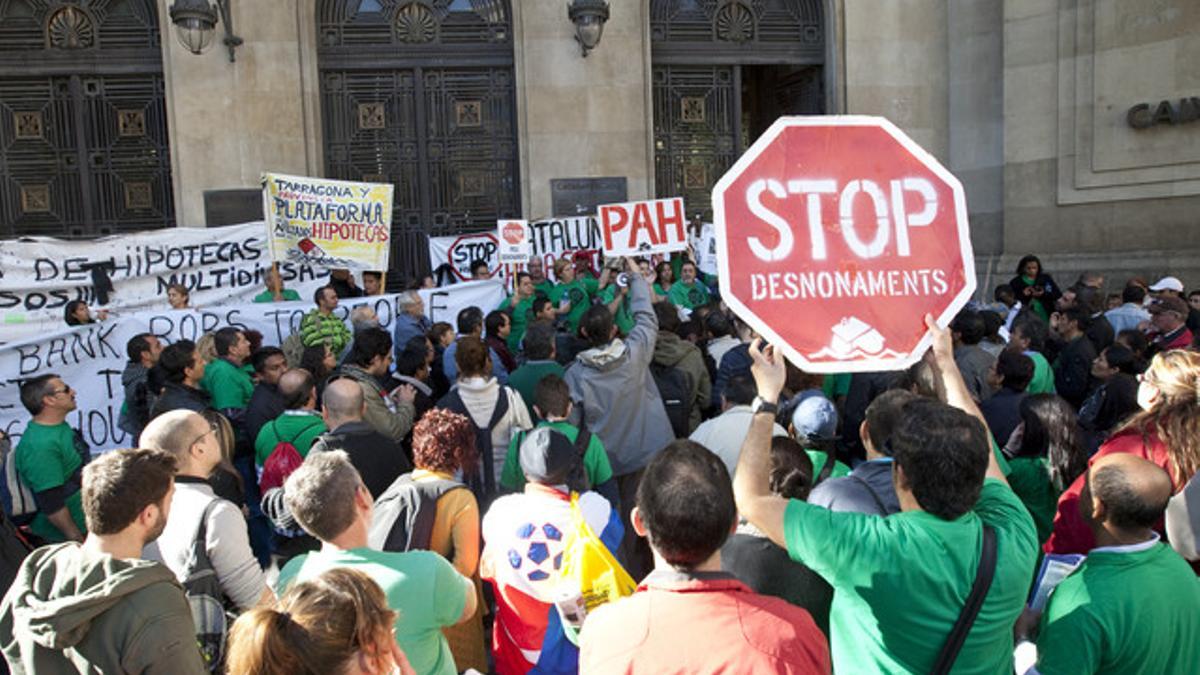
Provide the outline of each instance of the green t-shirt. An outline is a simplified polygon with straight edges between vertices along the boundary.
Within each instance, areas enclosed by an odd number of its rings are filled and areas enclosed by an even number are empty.
[[[836,374],[828,374],[823,377],[822,390],[825,397],[831,401],[836,401],[838,397],[843,397],[847,396],[850,388],[852,377],[851,373],[838,373]]]
[[[663,298],[667,298],[670,290],[665,290],[660,283],[653,284],[653,289],[654,293]]]
[[[1044,675],[1074,675],[1078,673],[1195,673],[1200,667],[1200,582],[1183,558],[1165,544],[1155,543],[1148,549],[1123,552],[1092,550],[1083,563],[1054,589],[1042,619],[1038,640],[1038,671]]]
[[[627,335],[633,329],[635,322],[629,308],[629,296],[626,294],[619,305],[614,315],[614,323],[618,328],[622,335]],[[619,290],[615,283],[607,286],[603,289],[599,291],[598,298],[603,304],[608,305],[612,303],[616,297]]]
[[[1029,515],[1015,494],[1000,481],[986,479],[974,510],[950,522],[923,511],[906,511],[886,517],[847,512],[837,512],[796,500],[788,502],[783,525],[789,555],[824,577],[836,589],[831,610],[832,659],[835,672],[875,673],[928,672],[968,597],[978,566],[982,542],[981,521],[995,528],[998,551],[995,579],[956,664],[955,674],[1012,674],[1013,624],[1022,611],[1037,552],[1036,532]]]
[[[199,386],[210,394],[212,407],[217,410],[245,408],[253,393],[254,385],[251,377],[243,367],[239,367],[223,358],[218,358],[206,365],[204,374]]]
[[[544,279],[543,281],[534,285],[535,293],[535,297],[542,296],[549,298],[555,286],[553,282],[548,279]]]
[[[275,591],[281,596],[293,581],[302,582],[318,576],[328,570],[341,567],[353,568],[365,573],[379,584],[387,598],[389,607],[398,612],[394,626],[396,640],[418,674],[454,675],[457,671],[453,656],[441,629],[455,624],[461,616],[466,605],[468,592],[475,592],[474,586],[461,577],[447,560],[431,551],[383,552],[364,547],[343,551],[318,551],[293,558],[280,572]]]
[[[667,295],[669,301],[676,305],[690,310],[708,304],[710,300],[708,288],[698,281],[689,286],[681,282],[674,283]]]
[[[258,303],[264,303],[275,302],[274,295],[271,291],[267,290],[257,295],[253,298],[253,302]],[[297,291],[290,289],[283,289],[282,293],[283,301],[297,301],[301,299]]]
[[[611,465],[601,441],[596,435],[592,433],[583,457],[584,470],[592,487],[602,484],[612,479],[613,475]],[[510,442],[501,476],[501,484],[504,488],[514,491],[521,491],[527,482],[519,464],[519,441],[524,439],[526,433],[517,433]],[[545,426],[562,433],[573,443],[578,439],[579,429],[567,422],[559,421],[557,422],[540,422],[539,427]]]
[[[553,304],[557,307],[561,306],[564,296],[571,301],[571,311],[565,315],[565,321],[568,329],[572,334],[577,330],[579,321],[591,304],[591,298],[598,290],[598,282],[592,278],[576,279],[570,283],[556,285],[549,297]]]
[[[818,476],[823,468],[828,457],[828,453],[819,450],[805,449],[806,454],[808,455],[812,463],[814,477]],[[835,459],[833,468],[827,479],[844,477],[848,475],[851,471],[849,467],[843,463]]]
[[[262,466],[280,441],[290,441],[301,456],[306,457],[314,440],[328,429],[320,415],[310,411],[285,411],[282,415],[264,425],[260,430],[255,441],[255,454],[257,466]]]
[[[1052,394],[1056,393],[1053,370],[1046,358],[1040,353],[1026,350],[1025,355],[1031,358],[1034,364],[1034,371],[1033,376],[1026,388],[1026,394],[1030,395],[1046,393]]]
[[[519,393],[526,406],[530,419],[537,419],[533,409],[537,384],[546,376],[551,375],[564,376],[565,368],[553,360],[540,360],[536,361],[528,361],[509,374],[509,378],[507,384]]]
[[[55,425],[45,425],[31,421],[23,432],[15,451],[15,468],[21,480],[34,493],[43,492],[65,485],[82,466],[83,460],[76,448],[74,430],[65,422]],[[29,526],[33,533],[51,542],[65,541],[66,537],[40,509]],[[65,496],[65,504],[80,532],[86,532],[86,522],[82,509],[79,476],[73,481],[75,490]]]
[[[499,305],[498,310],[505,311],[511,309],[511,330],[506,342],[509,349],[514,355],[521,350],[521,342],[532,314],[532,304],[537,295],[520,301],[514,305],[513,301],[516,296],[509,296]]]
[[[1011,470],[1007,477],[1010,486],[1025,506],[1034,522],[1040,544],[1048,540],[1053,527],[1053,520],[1057,510],[1057,504],[1060,493],[1052,484],[1046,459],[1037,457],[1017,457],[1008,461]]]

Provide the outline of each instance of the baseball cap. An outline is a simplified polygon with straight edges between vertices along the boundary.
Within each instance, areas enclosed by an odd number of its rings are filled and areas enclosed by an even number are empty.
[[[1178,292],[1183,292],[1184,288],[1183,283],[1177,278],[1172,276],[1168,276],[1162,278],[1153,285],[1149,287],[1149,291],[1161,291],[1168,290]]]
[[[549,427],[539,427],[526,435],[519,448],[519,464],[527,479],[532,482],[550,485],[565,484],[580,460],[579,453],[575,446],[564,434]]]
[[[793,411],[791,421],[797,439],[835,439],[838,419],[836,409],[831,401],[822,396],[812,396],[801,401]]]
[[[1153,314],[1171,311],[1183,317],[1187,317],[1190,309],[1188,304],[1182,298],[1176,297],[1165,297],[1157,300],[1149,306],[1149,311]]]

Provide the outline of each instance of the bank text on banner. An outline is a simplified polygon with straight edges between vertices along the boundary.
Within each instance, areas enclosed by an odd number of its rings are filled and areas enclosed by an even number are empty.
[[[932,341],[922,318],[931,313],[943,328],[966,303],[976,286],[964,191],[960,182],[933,157],[884,118],[858,116],[780,117],[724,176],[712,191],[722,298],[744,320],[804,370],[822,373],[904,369],[919,359]]]
[[[0,348],[0,430],[19,438],[30,418],[19,399],[20,382],[44,373],[56,373],[76,391],[77,409],[68,416],[67,423],[80,430],[93,451],[129,446],[133,441],[117,424],[124,394],[120,378],[127,361],[126,343],[136,335],[147,332],[157,336],[165,345],[184,339],[195,341],[205,334],[227,325],[262,333],[265,345],[280,345],[292,332],[297,332],[304,315],[314,309],[310,301],[234,304],[195,310],[142,311],[99,323],[71,328],[61,325],[53,330]],[[454,322],[459,311],[471,305],[488,310],[499,305],[505,294],[499,282],[485,281],[419,291],[431,321]],[[391,333],[393,321],[398,314],[398,295],[345,299],[334,312],[347,323],[350,310],[366,304],[374,309],[383,328]]]
[[[342,181],[267,173],[263,175],[263,200],[272,260],[280,262],[298,262],[326,268],[345,268],[385,271],[388,266],[393,193],[394,185]]]
[[[604,205],[599,207],[599,217],[605,256],[639,255],[685,250],[688,246],[687,222],[682,198],[675,198]]]
[[[528,262],[532,254],[532,248],[528,221],[522,220],[505,220],[498,223],[497,233],[498,253],[499,263],[503,265],[518,264],[524,264]]]

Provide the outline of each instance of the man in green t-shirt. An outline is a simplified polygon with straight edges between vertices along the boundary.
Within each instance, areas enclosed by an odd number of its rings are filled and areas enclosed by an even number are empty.
[[[38,511],[30,525],[33,533],[51,542],[70,540],[83,541],[86,527],[81,500],[81,469],[89,456],[87,447],[65,420],[68,414],[76,409],[76,392],[56,374],[44,374],[26,381],[20,388],[20,399],[33,418],[24,431],[14,453],[15,466],[18,477],[33,494]]]
[[[1173,487],[1168,474],[1152,462],[1130,453],[1116,453],[1099,458],[1089,469],[1081,498],[1081,511],[1095,536],[1096,544],[1082,564],[1053,590],[1038,631],[1036,672],[1042,675],[1072,675],[1076,673],[1189,673],[1200,669],[1200,583],[1187,563],[1173,549],[1161,542],[1154,529],[1161,521]]]
[[[214,333],[214,346],[218,358],[207,364],[199,385],[210,394],[212,407],[218,410],[245,409],[253,393],[254,383],[245,366],[250,354],[250,344],[242,331],[232,327],[224,327]]]
[[[1010,345],[1014,345],[1034,362],[1033,376],[1025,390],[1026,395],[1047,393],[1052,394],[1056,393],[1053,369],[1041,351],[1044,347],[1048,334],[1048,325],[1035,315],[1023,314],[1014,321],[1010,336]]]
[[[548,375],[539,381],[536,387],[534,413],[542,420],[537,426],[550,428],[561,433],[578,446],[580,429],[567,421],[573,408],[569,387],[559,375]],[[602,495],[613,505],[618,504],[618,494],[611,466],[601,441],[596,435],[588,434],[587,446],[582,453],[582,462],[587,485],[572,485],[572,489],[582,492],[589,489]],[[520,444],[529,434],[522,432],[513,436],[508,448],[500,481],[505,489],[515,492],[523,490],[526,483],[526,477],[520,465]]]
[[[556,361],[556,332],[552,323],[544,320],[533,322],[528,328],[524,340],[524,350],[526,361],[509,375],[508,384],[520,394],[531,419],[537,420],[534,405],[536,388],[542,379],[551,375],[562,377],[565,368]]]
[[[368,548],[368,534],[372,519],[374,501],[344,451],[316,452],[289,477],[285,485],[286,505],[299,524],[323,543],[322,550],[294,557],[279,573],[276,590],[281,596],[292,583],[309,580],[332,568],[347,567],[364,572],[377,582],[387,598],[389,607],[397,612],[394,636],[417,674],[453,675],[458,671],[442,629],[468,620],[475,615],[478,600],[474,584],[459,574],[447,560],[432,551],[383,552]]]
[[[257,467],[262,467],[280,442],[290,442],[302,458],[306,456],[317,437],[328,430],[316,407],[316,390],[312,375],[303,369],[292,369],[285,372],[280,378],[278,387],[285,406],[284,412],[276,418],[262,426],[255,441],[255,456]]]
[[[282,278],[276,266],[273,265],[266,270],[265,275],[266,290],[254,297],[253,302],[258,303],[262,303],[288,301],[297,301],[301,299],[297,291],[284,288]]]
[[[980,564],[984,528],[992,528],[998,551],[993,582],[955,662],[954,673],[1007,674],[1012,672],[1012,625],[1020,614],[1037,554],[1036,533],[1027,511],[1009,488],[990,448],[986,426],[954,362],[952,338],[927,315],[926,324],[933,333],[934,368],[945,388],[949,405],[923,398],[904,405],[904,420],[892,436],[893,476],[902,512],[884,518],[849,512],[836,513],[822,507],[773,495],[769,485],[770,439],[778,397],[787,376],[782,356],[757,340],[750,350],[759,397],[756,413],[743,446],[734,485],[739,512],[780,546],[826,579],[836,589],[831,610],[831,639],[835,672],[930,672],[970,593]]]
[[[541,257],[534,255],[529,261],[525,271],[529,274],[535,290],[535,295],[549,297],[554,287],[554,283],[545,276],[545,270],[543,261]]]
[[[709,303],[710,297],[708,289],[704,284],[697,280],[698,271],[694,262],[687,260],[681,264],[681,276],[680,281],[672,285],[668,294],[668,300],[677,306],[691,310]]]
[[[515,279],[515,293],[508,297],[499,305],[498,310],[510,313],[511,325],[509,334],[506,340],[506,345],[512,354],[517,354],[521,347],[521,342],[532,314],[532,303],[536,296],[534,286],[529,274],[524,272],[518,272]]]
[[[591,305],[591,298],[599,289],[598,281],[589,277],[581,279],[576,277],[576,268],[569,260],[561,259],[555,263],[555,272],[559,282],[550,293],[550,300],[557,306],[560,316],[564,316],[564,321],[568,331],[573,334],[577,331],[579,322],[585,312]]]

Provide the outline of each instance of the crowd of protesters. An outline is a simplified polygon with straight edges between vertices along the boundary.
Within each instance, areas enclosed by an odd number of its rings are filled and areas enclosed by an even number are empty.
[[[21,382],[20,398],[31,417],[15,447],[3,449],[7,510],[0,534],[8,591],[0,608],[0,648],[12,672],[197,673],[759,673],[1191,673],[1200,665],[1200,480],[1200,291],[1187,296],[1179,279],[1129,280],[1113,295],[1095,273],[1063,288],[1029,255],[988,303],[971,303],[944,330],[926,316],[934,347],[908,371],[815,376],[794,367],[725,308],[714,279],[683,254],[658,263],[577,255],[556,260],[551,281],[542,260],[532,260],[500,307],[466,307],[453,324],[429,322],[417,287],[400,295],[390,332],[367,307],[342,320],[334,310],[344,297],[382,292],[382,276],[334,273],[293,335],[277,346],[235,325],[166,346],[148,332],[128,341],[120,424],[137,446],[93,456],[66,418],[76,405],[72,384],[49,372]],[[579,616],[563,606],[586,602],[567,575],[584,540],[637,586]],[[298,300],[275,273],[256,302]],[[104,319],[77,305],[65,313],[71,325]],[[187,289],[171,287],[170,306],[187,308]],[[482,260],[471,275],[489,276]]]

